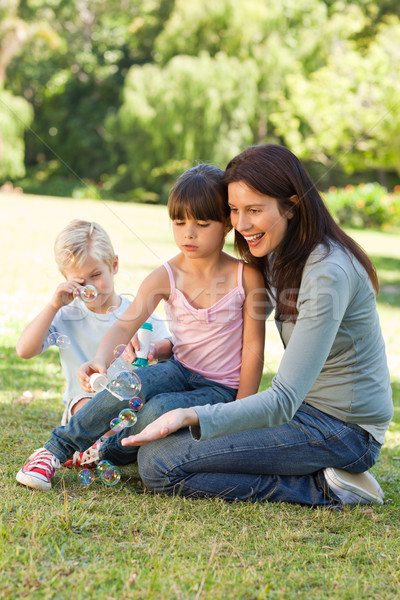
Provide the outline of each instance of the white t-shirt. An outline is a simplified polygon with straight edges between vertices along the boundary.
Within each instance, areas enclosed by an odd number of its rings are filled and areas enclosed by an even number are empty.
[[[115,311],[103,314],[90,311],[85,303],[78,299],[73,300],[70,304],[61,308],[57,313],[50,327],[42,349],[42,353],[51,345],[51,334],[56,332],[68,338],[69,343],[59,348],[61,365],[66,381],[66,388],[62,398],[65,405],[69,399],[74,398],[90,397],[94,395],[83,391],[77,377],[77,371],[83,363],[94,358],[101,339],[114,322],[124,313],[131,301],[125,297],[121,297],[121,304]],[[146,320],[153,325],[152,341],[170,338],[170,334],[162,318],[153,314]]]

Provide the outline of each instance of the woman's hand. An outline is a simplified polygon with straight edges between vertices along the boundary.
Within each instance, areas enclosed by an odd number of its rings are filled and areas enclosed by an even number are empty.
[[[90,384],[90,376],[94,373],[100,373],[106,375],[107,371],[106,366],[104,362],[95,358],[92,360],[82,364],[79,369],[77,375],[78,375],[78,379],[82,389],[87,392],[92,393],[94,392]]]
[[[199,424],[197,412],[192,408],[178,408],[166,413],[151,423],[141,432],[139,434],[130,436],[121,440],[121,445],[126,446],[141,446],[158,439],[163,438],[181,428]]]

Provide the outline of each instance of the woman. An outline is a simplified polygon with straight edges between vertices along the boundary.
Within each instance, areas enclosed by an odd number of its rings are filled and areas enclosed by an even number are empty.
[[[277,145],[262,145],[248,148],[229,163],[225,172],[232,224],[236,231],[236,245],[243,259],[262,268],[266,288],[285,349],[279,369],[269,389],[233,403],[176,410],[164,415],[139,434],[126,439],[124,443],[141,446],[138,459],[141,478],[151,490],[197,497],[218,496],[228,500],[283,501],[312,505],[334,504],[383,503],[383,493],[378,483],[367,471],[376,461],[393,412],[389,375],[375,299],[378,283],[374,267],[362,249],[337,226],[301,163],[288,149]],[[159,439],[173,432],[177,432],[167,440]]]

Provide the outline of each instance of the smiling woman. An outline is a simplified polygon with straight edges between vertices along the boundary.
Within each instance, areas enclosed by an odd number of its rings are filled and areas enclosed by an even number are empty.
[[[269,389],[226,405],[202,406],[167,413],[139,434],[127,439],[123,443],[141,446],[138,456],[140,475],[150,489],[169,494],[178,493],[192,497],[217,496],[228,500],[283,501],[314,505],[334,504],[383,503],[383,491],[368,470],[377,460],[393,412],[388,367],[376,306],[377,277],[371,261],[359,246],[335,223],[300,161],[286,148],[275,144],[249,147],[229,163],[225,172],[236,246],[242,257],[262,271],[268,298],[268,314],[275,308],[275,318],[285,349],[281,363]],[[168,439],[158,439],[173,433]]]
[[[244,183],[245,182],[233,182],[228,185],[229,202],[232,226],[243,236],[248,245],[253,256],[263,257],[272,252],[278,253],[280,245],[285,237],[289,221],[293,216],[293,211],[282,211],[276,198],[269,197],[254,190]],[[294,202],[297,197],[293,197]]]

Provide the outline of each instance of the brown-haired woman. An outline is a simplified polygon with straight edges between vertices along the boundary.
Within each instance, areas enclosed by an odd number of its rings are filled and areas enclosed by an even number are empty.
[[[375,269],[366,254],[333,220],[301,162],[287,148],[277,145],[252,146],[230,161],[225,171],[232,225],[236,231],[236,246],[242,257],[262,270],[269,299],[269,313],[275,308],[275,316],[285,350],[278,372],[267,390],[229,404],[219,404],[172,411],[151,424],[141,433],[125,440],[128,444],[141,445],[138,456],[141,478],[151,490],[194,497],[217,496],[228,500],[283,501],[314,505],[331,504],[383,503],[383,491],[368,470],[376,461],[393,412],[388,368],[375,300],[378,284]],[[169,439],[158,439],[175,432]],[[176,431],[191,425],[191,430]]]

